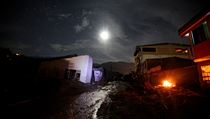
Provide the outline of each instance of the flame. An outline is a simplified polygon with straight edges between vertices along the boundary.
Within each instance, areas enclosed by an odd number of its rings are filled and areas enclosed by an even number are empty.
[[[162,84],[163,87],[170,88],[175,86],[173,83],[167,80],[164,80]]]

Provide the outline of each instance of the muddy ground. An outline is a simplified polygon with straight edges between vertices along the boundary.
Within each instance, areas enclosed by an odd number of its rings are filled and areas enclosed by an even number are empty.
[[[138,119],[180,119],[197,118],[201,118],[208,117],[210,104],[209,97],[203,94],[198,91],[194,91],[180,87],[170,88],[172,89],[167,89],[160,87],[156,88],[153,90],[145,90],[141,87],[139,87],[134,83],[125,82],[117,81],[107,83],[106,85],[91,85],[83,84],[76,82],[68,83],[61,87],[56,91],[41,97],[37,97],[34,99],[21,101],[14,104],[8,104],[3,111],[4,113],[0,118],[2,119],[7,118],[11,119],[15,118],[26,119]]]
[[[132,88],[125,91],[120,92],[116,94],[110,95],[109,98],[110,98],[108,102],[104,101],[104,102],[98,112],[98,117],[108,119],[163,119],[182,119],[197,118],[201,118],[208,117],[209,113],[209,105],[210,107],[209,97],[197,92],[182,88],[183,87],[176,87],[171,89],[159,88],[161,87],[157,88],[153,91],[149,91],[139,92],[140,91]]]

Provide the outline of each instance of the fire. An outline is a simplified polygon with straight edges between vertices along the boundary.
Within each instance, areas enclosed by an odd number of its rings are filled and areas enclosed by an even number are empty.
[[[163,87],[170,88],[175,86],[173,83],[167,80],[164,80],[162,84]]]

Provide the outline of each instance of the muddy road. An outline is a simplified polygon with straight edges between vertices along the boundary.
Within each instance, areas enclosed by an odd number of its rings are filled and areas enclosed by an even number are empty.
[[[5,110],[6,111],[2,117],[11,119],[15,117],[15,118],[28,119],[130,119],[137,119],[141,118],[146,119],[174,119],[199,118],[203,117],[208,116],[210,104],[209,97],[202,94],[201,93],[178,87],[167,89],[159,87],[152,91],[144,90],[140,88],[136,87],[129,83],[117,81],[113,81],[115,82],[110,82],[103,86],[86,87],[86,89],[82,89],[82,87],[77,86],[77,89],[65,88],[57,92],[57,93],[30,101],[23,102],[8,106]],[[84,90],[79,93],[75,90]]]

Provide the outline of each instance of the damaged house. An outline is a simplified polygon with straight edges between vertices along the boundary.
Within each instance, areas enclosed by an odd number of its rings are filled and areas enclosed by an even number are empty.
[[[172,80],[178,85],[184,84],[187,80],[194,80],[190,82],[195,82],[196,79],[192,78],[185,78],[190,76],[187,75],[191,75],[192,77],[196,77],[193,72],[196,72],[194,64],[192,60],[191,59],[191,52],[190,45],[173,43],[157,43],[159,44],[154,44],[142,45],[136,46],[136,49],[134,54],[135,58],[135,61],[136,73],[145,80],[150,80],[153,85],[157,85],[161,83],[163,79],[168,79]]]
[[[39,77],[40,75],[41,79],[48,80],[54,79],[65,80],[76,80],[85,83],[89,83],[96,82],[101,80],[103,76],[103,70],[95,68],[93,68],[93,58],[87,55],[76,56],[72,55],[74,56],[69,56],[53,58],[48,59],[44,61],[40,64],[39,73]]]

